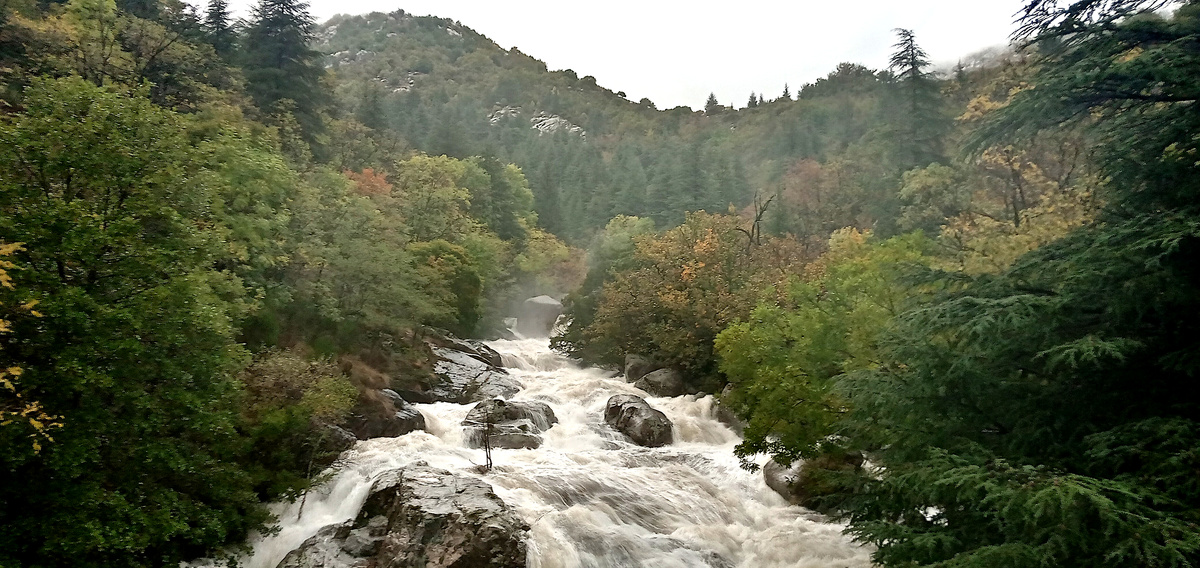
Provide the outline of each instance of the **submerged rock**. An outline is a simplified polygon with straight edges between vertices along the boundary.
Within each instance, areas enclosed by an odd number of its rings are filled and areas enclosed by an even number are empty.
[[[634,386],[654,396],[665,397],[672,397],[684,394],[685,388],[682,374],[675,369],[665,368],[648,373],[634,383]]]
[[[438,359],[433,367],[437,381],[426,393],[435,401],[464,404],[494,398],[505,398],[510,397],[521,389],[521,384],[506,373],[503,369],[489,364],[470,354],[441,347],[434,347],[433,352]]]
[[[655,447],[671,444],[673,441],[672,424],[665,414],[653,408],[642,398],[631,395],[615,395],[608,400],[605,411],[605,422],[628,437],[634,442],[642,446]]]
[[[514,449],[518,448],[533,449],[540,447],[544,439],[540,434],[559,421],[547,404],[541,402],[523,401],[516,402],[493,399],[481,402],[472,409],[463,420],[465,445],[472,448],[482,448],[489,418],[492,424],[489,438],[493,447]]]
[[[661,369],[663,366],[644,356],[636,354],[627,354],[625,357],[624,372],[626,382],[632,383],[640,379],[648,373]]]
[[[284,558],[277,568],[356,568],[379,567],[465,568],[522,568],[526,566],[526,535],[529,528],[493,491],[486,482],[426,466],[411,466],[387,472],[379,478],[355,520],[326,527]]]
[[[516,332],[526,337],[546,337],[550,334],[557,319],[563,312],[564,308],[561,302],[549,296],[544,295],[526,299],[523,304],[521,313],[517,319]]]

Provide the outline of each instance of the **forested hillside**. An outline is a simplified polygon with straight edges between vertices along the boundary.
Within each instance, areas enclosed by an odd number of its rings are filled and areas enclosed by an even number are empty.
[[[567,314],[551,345],[585,363],[619,370],[629,361],[677,372],[682,386],[663,397],[710,395],[745,428],[736,452],[750,469],[766,453],[773,468],[802,464],[789,498],[841,520],[883,566],[1200,566],[1200,393],[1196,386],[1200,149],[1200,5],[1149,0],[1027,0],[1012,49],[964,59],[954,70],[936,73],[913,33],[899,28],[886,70],[846,62],[815,82],[735,104],[710,98],[703,110],[658,108],[496,44],[459,22],[398,12],[338,17],[319,26],[297,0],[259,0],[247,21],[233,21],[224,0],[213,0],[201,11],[173,0],[14,0],[0,5],[0,566],[172,566],[201,556],[235,556],[247,535],[271,522],[265,502],[302,497],[355,434],[372,438],[414,402],[431,403],[439,347],[500,334],[514,304],[539,293],[565,299]]]
[[[915,51],[889,69],[876,71],[848,62],[792,95],[784,84],[774,99],[753,93],[740,111],[712,100],[702,113],[682,107],[658,112],[651,101],[633,102],[570,70],[548,72],[545,64],[515,49],[506,50],[461,24],[433,17],[416,17],[400,12],[336,18],[320,27],[318,47],[337,78],[339,105],[370,127],[396,133],[421,150],[453,156],[494,155],[521,165],[531,182],[542,227],[573,242],[584,243],[616,215],[650,217],[661,227],[681,223],[685,211],[725,212],[750,206],[756,195],[765,200],[786,185],[805,185],[809,160],[833,168],[837,186],[820,188],[825,195],[795,196],[777,204],[769,217],[772,231],[814,236],[847,225],[880,225],[895,232],[901,207],[894,191],[902,172],[944,157],[954,117],[961,114],[969,98],[1017,59],[1007,56],[974,59],[947,82],[937,81]],[[952,100],[944,104],[939,93],[944,87]]]

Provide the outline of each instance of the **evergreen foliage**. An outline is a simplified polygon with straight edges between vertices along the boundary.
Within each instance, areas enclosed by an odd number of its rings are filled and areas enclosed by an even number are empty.
[[[241,66],[247,81],[247,91],[259,108],[270,114],[293,114],[299,123],[302,137],[311,144],[317,140],[324,130],[320,115],[329,102],[328,95],[321,83],[324,72],[319,52],[311,48],[315,23],[307,11],[308,4],[301,0],[260,0],[254,9],[244,34]]]
[[[711,116],[717,114],[723,110],[722,106],[718,101],[713,93],[710,94],[706,101],[704,108],[705,114]]]
[[[904,102],[903,108],[898,112],[900,133],[907,141],[908,154],[905,158],[907,167],[922,166],[944,160],[941,138],[949,128],[944,113],[939,84],[927,69],[930,65],[926,52],[916,43],[915,36],[911,30],[897,29],[898,42],[894,45],[895,51],[889,59],[889,69],[897,75]]]
[[[843,381],[860,417],[858,437],[872,447],[882,468],[877,478],[865,479],[845,507],[853,534],[878,546],[877,559],[887,565],[988,566],[1192,566],[1200,562],[1200,495],[1194,482],[1200,395],[1195,385],[1197,342],[1197,258],[1196,160],[1182,157],[1195,151],[1195,57],[1176,50],[1200,32],[1195,4],[1184,5],[1169,19],[1147,14],[1119,19],[1125,9],[1153,7],[1153,3],[1106,5],[1079,1],[1047,20],[1035,40],[1042,55],[1034,88],[1020,93],[981,132],[982,139],[1005,134],[1019,138],[1081,119],[1098,141],[1106,205],[1098,220],[1026,255],[1004,273],[970,279],[939,275],[949,286],[935,301],[901,315],[886,342],[887,364],[875,371],[850,375]]]
[[[226,0],[210,0],[208,4],[203,25],[207,40],[221,57],[227,60],[236,51],[236,33],[233,28],[233,24]]]

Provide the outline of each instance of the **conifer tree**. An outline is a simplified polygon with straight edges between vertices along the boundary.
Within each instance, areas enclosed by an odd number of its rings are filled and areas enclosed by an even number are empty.
[[[232,26],[227,0],[210,0],[207,9],[203,26],[209,42],[223,59],[227,59],[233,54],[235,49],[236,35]]]
[[[753,91],[750,95],[749,100],[747,104],[747,108],[756,108],[758,105],[758,99],[756,94]]]
[[[972,279],[935,273],[934,302],[902,314],[884,341],[889,362],[844,381],[861,419],[860,440],[868,440],[881,475],[862,482],[849,505],[850,533],[878,546],[874,560],[886,566],[1030,567],[1063,566],[1198,566],[1200,560],[1200,437],[1200,326],[1195,315],[1200,309],[1200,206],[1199,117],[1194,104],[1200,88],[1200,56],[1185,47],[1200,42],[1200,5],[1189,1],[1168,18],[1153,14],[1158,2],[1080,0],[1067,4],[1030,1],[1025,24],[1037,48],[1036,88],[1021,91],[976,134],[975,148],[1026,141],[1048,130],[1079,127],[1089,134],[1103,175],[1105,209],[1097,220],[1024,257],[1003,274]]]
[[[781,98],[783,100],[789,100],[787,101],[793,100],[790,91],[789,86],[786,82]]]
[[[710,116],[718,113],[723,109],[715,96],[715,93],[711,93],[705,103],[705,113]]]
[[[940,90],[934,75],[927,69],[930,65],[927,53],[916,43],[914,33],[907,29],[897,29],[898,41],[894,46],[895,50],[889,61],[889,69],[897,73],[905,107],[896,113],[903,138],[908,141],[908,167],[924,166],[943,158],[941,138],[948,127],[948,122],[943,116]]]
[[[243,39],[243,68],[247,81],[247,90],[258,107],[266,114],[290,112],[299,123],[304,139],[311,144],[323,130],[321,112],[330,98],[320,83],[324,72],[319,53],[311,48],[315,23],[308,11],[308,4],[302,0],[261,0],[255,8]]]

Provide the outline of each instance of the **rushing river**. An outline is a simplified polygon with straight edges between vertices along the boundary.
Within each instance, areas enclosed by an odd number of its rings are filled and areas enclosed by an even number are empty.
[[[546,338],[489,342],[524,389],[512,399],[543,401],[552,407],[560,422],[544,433],[545,442],[538,450],[493,449],[494,470],[481,476],[474,467],[484,461],[483,451],[464,448],[460,423],[472,405],[441,403],[418,405],[430,431],[360,442],[343,456],[344,463],[323,487],[310,493],[303,504],[278,505],[279,533],[252,541],[253,554],[244,565],[254,568],[273,568],[289,552],[324,526],[354,518],[377,474],[416,461],[483,479],[532,526],[527,554],[530,568],[693,568],[734,566],[752,568],[844,568],[870,566],[869,551],[850,542],[841,532],[842,527],[802,508],[788,505],[765,485],[760,474],[741,469],[733,452],[739,436],[716,420],[713,397],[646,398],[673,421],[675,444],[650,449],[631,444],[603,423],[604,405],[612,394],[646,394],[606,371],[582,368],[549,350]]]

